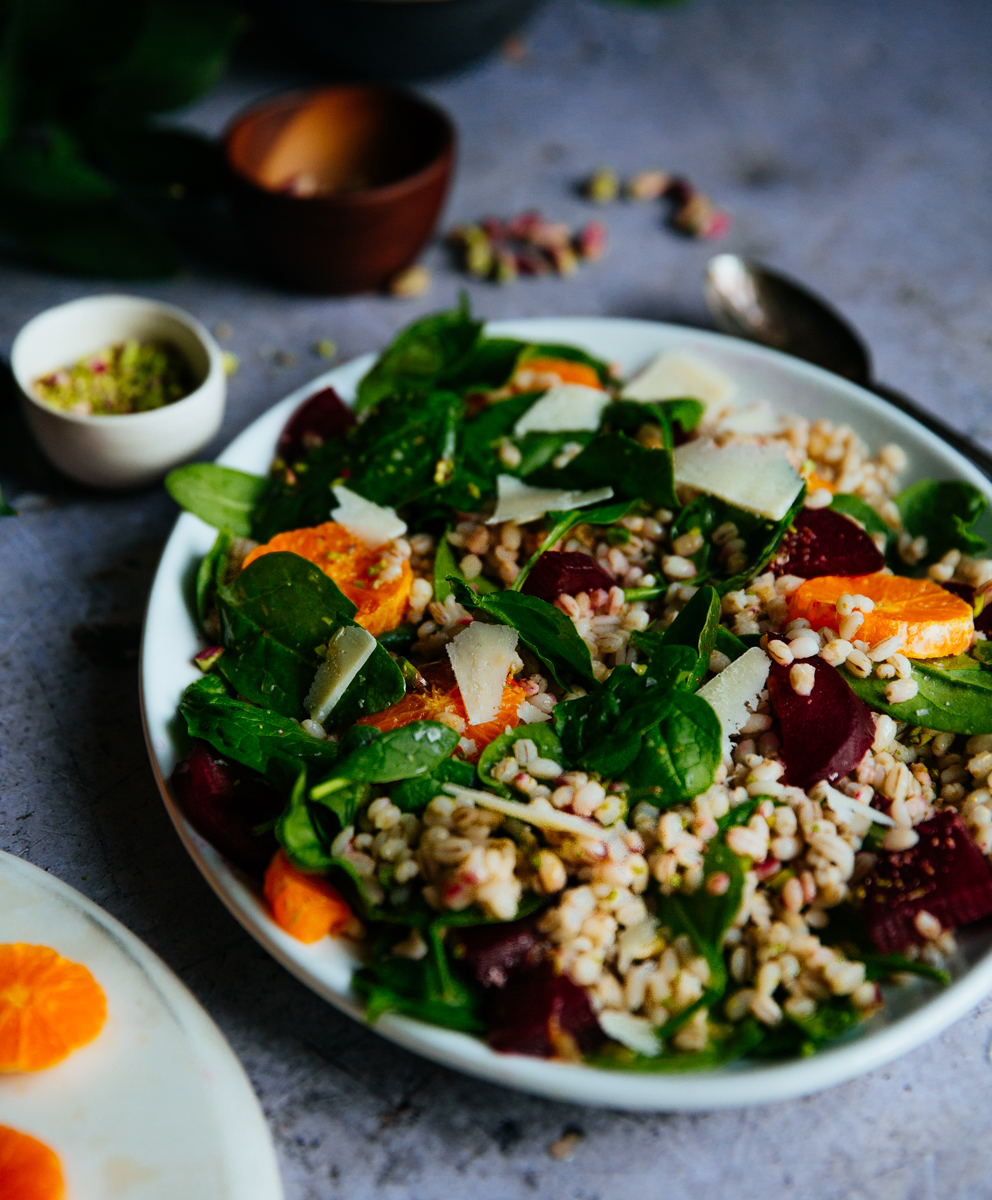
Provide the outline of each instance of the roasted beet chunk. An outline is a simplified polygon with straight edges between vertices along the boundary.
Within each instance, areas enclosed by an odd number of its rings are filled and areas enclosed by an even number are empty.
[[[974,619],[974,627],[977,632],[992,633],[992,589],[986,589],[981,597],[973,586],[963,583],[948,582],[941,585],[945,589],[975,607],[977,602],[981,599],[980,611],[976,615]]]
[[[882,953],[902,953],[909,945],[925,941],[913,922],[922,910],[935,917],[944,929],[952,929],[992,914],[992,871],[957,813],[946,810],[916,827],[919,842],[909,850],[881,855],[864,883],[864,899],[860,910],[869,936]]]
[[[458,931],[453,955],[469,976],[484,987],[503,987],[515,972],[532,967],[541,959],[543,941],[532,918],[521,921],[473,926]]]
[[[772,662],[768,680],[769,693],[781,727],[782,751],[788,784],[806,789],[821,780],[832,781],[856,768],[874,741],[875,733],[874,720],[869,709],[854,693],[838,671],[819,657],[801,660],[815,670],[815,681],[811,695],[801,696],[793,689],[790,679],[790,667]]]
[[[576,595],[582,592],[589,593],[597,589],[609,590],[616,585],[616,580],[599,566],[594,558],[582,552],[562,552],[548,551],[539,558],[521,588],[523,592],[553,603],[561,593]]]
[[[514,974],[505,987],[492,990],[488,1013],[490,1046],[499,1051],[545,1057],[558,1055],[567,1056],[572,1049],[588,1052],[601,1044],[604,1038],[584,990],[566,976],[557,974],[551,962],[545,962],[535,968]]]
[[[227,761],[203,741],[196,741],[189,759],[177,764],[172,776],[172,786],[183,813],[198,832],[236,865],[250,873],[261,874],[278,848],[272,832],[259,835],[254,831],[257,827],[273,820],[283,808],[280,798],[260,777]]]
[[[277,444],[276,456],[290,465],[303,459],[309,452],[327,441],[342,435],[355,423],[354,413],[343,402],[333,388],[326,388],[309,398],[297,409],[284,428]]]
[[[868,535],[848,518],[830,508],[804,509],[796,515],[793,529],[784,537],[773,567],[775,575],[791,575],[807,579],[826,575],[851,576],[875,573],[884,567],[884,558]]]

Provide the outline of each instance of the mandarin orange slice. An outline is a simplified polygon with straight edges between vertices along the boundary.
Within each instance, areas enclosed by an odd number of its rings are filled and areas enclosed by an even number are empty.
[[[395,704],[380,712],[359,719],[358,724],[372,725],[384,732],[401,727],[417,720],[439,720],[444,713],[455,716],[466,722],[466,727],[462,736],[475,742],[477,752],[469,757],[474,760],[489,743],[506,731],[507,726],[514,727],[521,722],[516,710],[527,694],[522,685],[514,680],[508,680],[504,687],[501,708],[492,721],[476,725],[467,724],[467,713],[453,673],[446,663],[434,663],[425,667],[422,673],[429,684],[426,691],[410,692]]]
[[[512,386],[517,390],[524,392],[536,387],[549,386],[544,376],[556,376],[560,383],[577,384],[595,388],[601,388],[600,378],[594,368],[584,363],[551,357],[535,357],[523,361],[518,367],[514,375]]]
[[[264,893],[274,920],[284,930],[299,941],[309,944],[317,941],[326,935],[339,933],[352,919],[351,910],[341,894],[323,878],[298,871],[280,848],[274,856],[266,872],[264,883]]]
[[[63,958],[54,950],[44,946],[21,944],[0,944],[0,1072],[37,1071],[54,1065],[97,1036],[106,1020],[106,999],[103,991],[86,967]]]
[[[64,1194],[64,1181],[58,1156],[47,1145],[31,1136],[5,1126],[0,1126],[0,1196],[5,1200],[61,1200]]]
[[[402,622],[413,580],[409,562],[403,561],[400,576],[390,580],[381,580],[383,548],[372,550],[337,522],[327,522],[321,525],[277,534],[268,542],[251,551],[244,561],[245,568],[264,554],[280,551],[296,553],[320,568],[359,609],[355,621],[374,636],[393,629]]]
[[[861,594],[874,601],[874,611],[864,614],[864,620],[855,637],[873,645],[888,637],[903,634],[907,642],[901,652],[910,658],[925,659],[955,655],[966,651],[974,636],[973,611],[968,603],[928,579],[910,579],[899,576],[878,573],[864,576],[823,576],[807,580],[789,598],[790,619],[805,618],[815,630],[826,626],[839,631],[840,619],[836,610],[837,600],[844,594]]]

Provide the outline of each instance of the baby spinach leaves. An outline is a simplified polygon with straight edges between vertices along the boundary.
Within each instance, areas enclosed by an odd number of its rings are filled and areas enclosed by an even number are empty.
[[[674,475],[671,454],[663,450],[648,450],[621,431],[597,437],[565,467],[559,470],[547,470],[539,474],[536,481],[555,486],[586,488],[612,486],[618,499],[647,501],[653,508],[663,507],[676,510],[679,506],[674,487]]]
[[[518,726],[494,739],[482,752],[477,767],[479,781],[484,787],[508,798],[511,794],[506,785],[492,778],[492,770],[502,759],[513,756],[515,743],[523,739],[533,740],[537,748],[538,756],[562,764],[563,760],[562,746],[551,724],[543,722]]]
[[[866,679],[858,679],[842,667],[843,675],[854,692],[872,708],[913,725],[962,734],[969,736],[992,732],[992,673],[983,668],[980,662],[967,654],[950,658],[911,662],[912,677],[920,689],[913,699],[896,704],[888,703],[885,691],[888,682],[873,675]]]
[[[205,629],[211,612],[215,606],[217,588],[223,584],[228,570],[233,542],[233,536],[229,528],[222,528],[219,533],[211,549],[201,562],[198,569],[196,579],[196,607],[201,629]]]
[[[459,735],[447,725],[423,719],[386,732],[353,750],[338,762],[329,777],[311,789],[311,799],[318,799],[334,790],[328,785],[342,779],[374,784],[384,784],[429,775],[450,755],[458,743]]]
[[[180,703],[180,710],[185,718],[191,736],[205,740],[219,752],[234,761],[264,775],[269,773],[270,762],[274,757],[287,758],[322,766],[331,764],[338,756],[338,747],[332,742],[313,738],[292,720],[232,697],[223,680],[216,675],[206,675],[187,688]]]
[[[839,493],[834,495],[830,505],[831,509],[856,520],[862,525],[869,534],[882,534],[887,537],[891,534],[891,530],[878,512],[859,496],[847,493]]]
[[[710,655],[715,648],[720,622],[721,608],[719,596],[712,586],[699,588],[663,635],[663,645],[686,645],[696,653],[696,663],[688,683],[691,691],[697,690],[709,670]]]
[[[361,414],[377,406],[383,399],[405,393],[430,391],[446,373],[454,376],[467,364],[479,340],[483,323],[472,319],[467,296],[464,292],[458,308],[433,314],[415,322],[402,331],[387,348],[359,384],[355,406],[357,412]]]
[[[590,648],[579,636],[572,621],[556,607],[536,597],[510,591],[476,595],[467,585],[456,580],[449,580],[456,599],[470,612],[487,615],[496,622],[510,626],[517,630],[522,643],[544,663],[557,682],[564,685],[567,679],[577,676],[584,681],[594,681]]]
[[[980,554],[987,549],[987,543],[972,531],[972,527],[988,507],[988,501],[979,489],[965,482],[923,480],[904,490],[894,498],[905,529],[912,537],[925,536],[929,547],[922,564],[926,564],[939,560],[949,549],[957,549],[968,555]]]
[[[253,531],[253,511],[270,483],[265,477],[257,476],[212,463],[196,463],[173,470],[166,478],[165,487],[177,504],[216,528],[228,528],[236,536],[249,537]]]
[[[649,790],[666,803],[686,802],[709,788],[722,757],[720,721],[710,705],[700,697],[688,692],[676,691],[671,694],[671,704],[669,710],[656,727],[645,732],[643,746],[627,772],[627,780],[635,791]]]
[[[390,797],[395,806],[405,812],[421,812],[435,796],[444,795],[444,783],[453,783],[463,787],[474,787],[476,780],[476,766],[461,759],[448,758],[443,761],[429,774],[406,779],[390,788]]]

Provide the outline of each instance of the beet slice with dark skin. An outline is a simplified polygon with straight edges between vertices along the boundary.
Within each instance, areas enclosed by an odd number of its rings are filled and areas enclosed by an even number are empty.
[[[974,627],[977,632],[992,633],[992,590],[986,590],[982,610],[974,619]],[[963,583],[948,582],[940,585],[946,590],[964,600],[974,607],[977,597],[976,589],[970,585]]]
[[[197,740],[189,757],[174,768],[171,782],[181,809],[194,828],[218,850],[243,870],[257,876],[263,874],[278,846],[272,830],[259,835],[255,831],[257,827],[272,821],[282,810],[283,804],[278,794],[257,775],[231,763],[218,754],[205,742]]]
[[[793,527],[784,537],[772,568],[775,575],[791,575],[806,579],[827,575],[850,576],[875,573],[885,566],[884,558],[868,535],[848,518],[830,508],[810,509],[803,508],[796,514]]]
[[[820,780],[832,781],[856,769],[875,739],[875,724],[870,710],[854,693],[838,671],[819,657],[800,660],[815,670],[815,683],[810,696],[802,696],[795,692],[790,681],[790,667],[771,662],[768,680],[769,694],[780,723],[782,752],[788,785],[807,789]]]
[[[579,1050],[586,1054],[606,1040],[584,990],[564,975],[559,975],[549,961],[536,967],[515,973],[504,987],[491,989],[488,1008],[489,1044],[497,1051],[543,1057],[555,1056],[565,1038],[573,1039]]]
[[[593,557],[581,552],[563,552],[549,551],[540,556],[522,586],[521,591],[552,603],[563,593],[574,596],[582,592],[590,593],[597,589],[609,590],[616,585],[616,579],[601,568]]]
[[[277,443],[276,456],[289,466],[301,460],[312,450],[328,441],[341,436],[357,422],[354,413],[340,398],[334,389],[329,387],[318,392],[303,403],[290,418],[283,430]]]
[[[504,987],[512,975],[537,965],[542,958],[545,942],[537,930],[535,920],[531,918],[520,921],[473,926],[458,930],[453,949],[453,958],[470,978],[484,987]]]
[[[915,828],[920,840],[909,850],[879,855],[876,864],[863,882],[864,896],[860,911],[868,934],[881,953],[898,953],[925,940],[915,928],[914,921],[920,910],[929,913],[946,929],[952,929],[992,914],[992,868],[970,836],[960,816],[952,810],[945,810]]]

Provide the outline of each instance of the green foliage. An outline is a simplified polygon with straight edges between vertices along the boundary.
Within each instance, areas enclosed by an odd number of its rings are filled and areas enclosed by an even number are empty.
[[[551,528],[539,547],[523,567],[511,586],[511,590],[519,591],[540,556],[549,550],[573,528],[580,524],[601,525],[611,525],[629,513],[642,503],[636,499],[592,508],[574,510],[567,512],[551,512],[546,515],[546,520],[551,522]]]
[[[845,493],[839,493],[834,495],[830,505],[831,509],[847,516],[852,517],[863,525],[866,531],[870,534],[880,533],[888,537],[892,534],[890,529],[878,512],[857,495]]]
[[[175,469],[166,476],[165,487],[177,504],[216,528],[227,529],[237,537],[250,537],[253,531],[253,512],[268,485],[268,479],[212,463],[196,463]]]
[[[689,684],[693,692],[699,687],[709,670],[710,655],[716,646],[720,622],[721,608],[719,596],[714,588],[708,586],[700,588],[681,611],[663,635],[663,645],[684,645],[695,651],[697,659]]]
[[[722,736],[720,722],[710,705],[700,697],[688,692],[673,691],[669,710],[656,726],[645,733],[643,745],[628,771],[627,780],[636,792],[650,790],[665,803],[687,802],[710,787],[722,756]]]
[[[980,490],[966,482],[925,480],[912,485],[894,498],[905,529],[912,537],[925,536],[928,544],[927,554],[921,561],[922,566],[938,560],[950,549],[957,549],[968,555],[979,555],[987,549],[987,543],[972,531],[972,527],[988,507],[988,501]]]
[[[625,500],[644,500],[654,508],[661,507],[675,509],[679,507],[674,488],[674,472],[671,453],[661,450],[648,450],[621,431],[597,437],[565,467],[559,470],[548,470],[537,477],[536,482],[572,488],[592,488],[612,485],[615,498]]]
[[[896,704],[888,703],[885,693],[886,681],[873,675],[866,679],[859,679],[842,667],[842,672],[854,692],[872,708],[913,725],[972,736],[992,732],[992,674],[975,658],[968,654],[954,657],[911,662],[912,678],[918,685],[918,693],[913,699]]]

